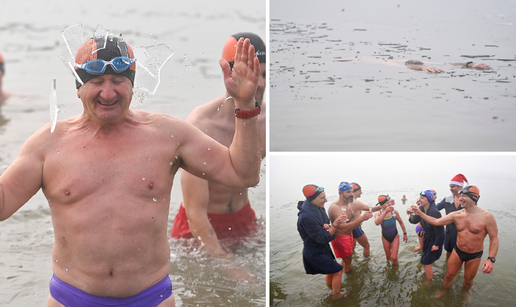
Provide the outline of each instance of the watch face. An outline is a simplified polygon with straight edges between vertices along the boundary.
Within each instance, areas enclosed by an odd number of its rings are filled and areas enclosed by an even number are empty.
[[[489,257],[490,260],[494,263],[495,262],[495,258],[493,257]]]

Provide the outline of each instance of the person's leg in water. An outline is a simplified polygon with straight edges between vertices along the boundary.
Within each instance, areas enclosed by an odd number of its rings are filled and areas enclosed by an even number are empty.
[[[344,268],[344,272],[347,274],[351,273],[352,269],[352,254],[349,255],[349,256],[342,258],[340,259],[342,259],[341,263]]]
[[[424,265],[425,271],[425,272],[427,279],[423,284],[426,288],[427,287],[431,286],[433,277],[433,271],[432,264],[428,264],[430,265]]]
[[[464,293],[464,297],[466,302],[470,302],[471,298],[470,297],[469,291],[473,284],[473,281],[478,271],[481,262],[481,258],[476,258],[478,259],[473,259],[465,262],[464,267],[464,279],[463,283]]]
[[[342,280],[343,270],[340,271],[336,273],[326,275],[326,285],[331,289],[332,289],[333,294],[332,295],[332,299],[335,300],[345,297],[349,294],[349,291],[345,290],[344,291],[340,291]]]
[[[460,269],[462,266],[463,262],[455,251],[453,251],[447,263],[447,271],[444,279],[443,284],[444,289],[434,295],[437,299],[445,294],[446,294],[452,285],[453,280],[457,273]]]
[[[358,242],[363,248],[363,256],[367,258],[370,254],[370,246],[366,234],[364,233],[363,235],[355,239],[354,241]],[[356,243],[355,244],[356,246]]]

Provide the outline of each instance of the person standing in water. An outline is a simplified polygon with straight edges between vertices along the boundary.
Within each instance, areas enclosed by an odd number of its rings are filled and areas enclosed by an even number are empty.
[[[298,202],[298,217],[297,228],[300,236],[303,241],[303,262],[306,274],[326,274],[326,284],[333,292],[332,299],[334,300],[342,298],[348,295],[348,291],[340,291],[342,280],[343,265],[338,264],[328,242],[334,241],[337,230],[342,224],[346,223],[347,216],[341,215],[329,225],[330,221],[323,206],[327,201],[324,188],[311,184],[303,186],[303,193],[306,198],[305,201]]]
[[[360,223],[352,232],[353,234],[353,252],[355,249],[357,241],[363,248],[363,257],[369,257],[370,253],[370,245],[367,236],[363,230]],[[353,182],[351,184],[353,187],[353,192],[354,200],[352,204],[353,209],[357,214],[357,216],[360,216],[362,210],[369,210],[369,206],[362,202],[358,200],[362,194],[362,190],[360,184]]]
[[[444,239],[444,226],[435,226],[422,219],[416,215],[411,215],[409,218],[409,222],[413,224],[420,223],[425,231],[423,242],[422,256],[420,261],[424,266],[427,279],[425,285],[429,286],[433,278],[433,273],[432,264],[439,259],[442,253],[442,247]],[[419,207],[420,211],[425,213],[430,216],[437,218],[441,218],[441,215],[437,209],[435,203],[435,196],[431,190],[426,190],[420,193],[420,205]]]
[[[443,198],[441,202],[437,204],[437,209],[440,211],[445,208],[446,215],[459,210],[463,209],[459,200],[459,193],[464,186],[468,181],[463,174],[458,174],[452,178],[449,185],[450,191],[452,194],[444,198]],[[447,253],[446,258],[449,258],[456,244],[457,236],[457,229],[455,223],[451,223],[446,226],[444,245],[444,248]]]
[[[487,259],[482,263],[482,273],[487,274],[492,273],[499,245],[498,234],[498,230],[495,218],[491,213],[477,206],[478,201],[480,196],[478,187],[474,186],[466,186],[459,193],[459,200],[463,210],[453,212],[441,218],[436,218],[428,215],[423,212],[417,206],[412,207],[413,212],[419,216],[426,222],[437,227],[442,227],[442,225],[448,225],[455,223],[457,230],[457,242],[447,264],[447,270],[443,285],[444,289],[440,292],[436,293],[434,297],[440,297],[447,293],[451,286],[454,278],[464,263],[464,276],[463,287],[465,291],[465,298],[469,302],[469,289],[471,288],[481,262],[484,248],[484,239],[488,234],[490,242]]]
[[[195,238],[206,253],[213,257],[226,259],[232,261],[234,256],[221,244],[220,240],[226,238],[245,238],[257,230],[257,219],[250,203],[247,188],[236,188],[196,176],[186,171],[181,171],[181,184],[183,199],[178,212],[174,219],[171,237],[176,238]],[[186,120],[210,137],[228,147],[232,144],[237,126],[235,120],[236,110],[234,98],[226,91],[223,95],[194,109]],[[259,151],[261,159],[265,158],[266,133],[265,129],[266,119],[266,107],[263,99],[266,85],[266,51],[264,42],[259,36],[253,33],[237,33],[227,39],[222,52],[222,58],[228,62],[232,68],[235,59],[237,42],[241,38],[249,39],[260,64],[260,74],[255,95],[255,109],[245,115],[256,117],[259,126],[262,146]],[[253,277],[244,267],[232,268],[226,266],[222,268],[231,280],[248,280]]]
[[[349,182],[341,182],[338,189],[339,193],[339,199],[331,204],[328,210],[329,217],[332,222],[340,216],[345,215],[349,218],[349,222],[340,225],[336,233],[336,239],[332,242],[332,246],[335,252],[337,258],[341,258],[341,262],[344,268],[344,273],[350,273],[352,269],[353,238],[352,231],[363,222],[373,217],[373,212],[383,209],[385,210],[391,203],[391,201],[387,202],[382,206],[371,207],[367,206],[362,208],[365,212],[360,216],[356,213],[351,205],[354,202],[353,187]]]
[[[384,210],[381,210],[375,213],[375,225],[381,225],[382,231],[382,241],[387,261],[388,260],[392,260],[392,265],[398,265],[398,254],[400,241],[400,237],[397,230],[396,221],[400,224],[403,232],[403,240],[406,244],[408,239],[406,229],[403,221],[397,211],[391,205]],[[380,195],[378,198],[378,205],[383,205],[392,199],[387,195]]]
[[[0,221],[9,218],[41,189],[48,201],[55,239],[52,249],[52,275],[47,306],[126,306],[130,305],[167,307],[175,305],[170,276],[170,248],[167,231],[171,192],[175,174],[181,168],[208,180],[239,188],[254,186],[260,181],[261,147],[257,116],[235,116],[235,140],[228,148],[214,140],[189,123],[169,115],[130,109],[136,70],[136,60],[131,48],[121,37],[107,33],[85,40],[78,49],[75,59],[75,66],[77,94],[83,105],[83,113],[58,122],[54,132],[50,134],[50,123],[33,134],[23,145],[17,157],[0,177]],[[235,61],[232,72],[228,62],[222,59],[219,63],[224,73],[224,82],[227,92],[235,99],[235,107],[245,114],[255,109],[255,95],[260,73],[259,61],[249,40],[241,38],[237,43]]]

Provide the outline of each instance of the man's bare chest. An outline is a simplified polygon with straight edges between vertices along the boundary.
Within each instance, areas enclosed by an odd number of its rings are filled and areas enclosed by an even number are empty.
[[[171,148],[157,142],[143,142],[139,140],[113,141],[109,142],[89,140],[77,140],[76,142],[60,143],[45,157],[43,176],[43,190],[49,200],[54,200],[60,203],[73,203],[91,195],[101,195],[105,197],[116,197],[116,195],[138,195],[142,197],[149,197],[162,194],[171,188],[173,176],[178,167]]]

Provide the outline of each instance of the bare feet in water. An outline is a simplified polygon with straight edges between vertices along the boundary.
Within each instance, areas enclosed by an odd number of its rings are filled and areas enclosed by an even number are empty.
[[[448,290],[447,289],[443,289],[443,290],[439,292],[434,295],[435,298],[439,298],[445,294],[446,294]]]
[[[416,252],[422,250],[422,248],[420,245],[418,246],[412,250],[414,251],[412,252]]]
[[[349,291],[345,290],[345,291],[339,293],[335,293],[332,295],[332,299],[335,300],[336,300],[347,297],[349,295]]]

